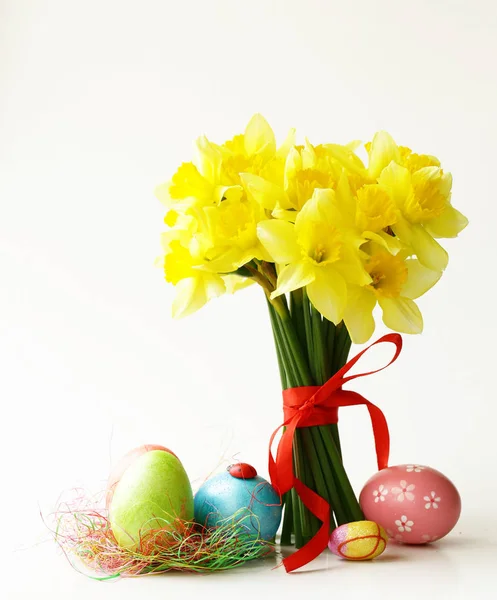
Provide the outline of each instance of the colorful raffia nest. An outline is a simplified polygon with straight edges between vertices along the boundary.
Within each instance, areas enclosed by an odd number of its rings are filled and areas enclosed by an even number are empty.
[[[88,497],[84,491],[75,489],[73,498],[60,502],[56,510],[50,517],[49,526],[58,544],[74,568],[81,572],[80,564],[87,569],[92,578],[103,580],[119,577],[133,577],[173,571],[204,573],[235,568],[251,560],[264,557],[274,551],[274,544],[247,534],[247,527],[243,524],[256,517],[245,510],[234,514],[229,520],[223,521],[215,528],[206,528],[194,523],[177,520],[174,529],[157,529],[149,532],[141,539],[137,549],[129,549],[119,546],[114,537],[101,497]]]

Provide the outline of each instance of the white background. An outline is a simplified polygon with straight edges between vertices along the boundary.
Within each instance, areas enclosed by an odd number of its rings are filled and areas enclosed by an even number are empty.
[[[373,598],[494,598],[489,582],[497,553],[495,508],[496,482],[495,320],[496,116],[497,9],[493,0],[232,1],[4,0],[0,2],[0,217],[0,357],[2,473],[2,546],[9,556],[0,583],[6,598],[166,598],[180,591],[184,597],[278,596],[292,598],[311,592]],[[388,371],[357,383],[357,388],[385,410],[392,433],[391,463],[420,462],[443,470],[460,489],[464,504],[462,520],[452,534],[435,548],[391,548],[381,562],[344,564],[327,553],[304,573],[292,575],[271,568],[278,560],[215,576],[177,575],[100,584],[74,572],[54,546],[38,514],[51,512],[61,491],[81,484],[94,492],[103,489],[111,462],[132,447],[144,443],[163,443],[180,456],[192,480],[198,482],[235,457],[249,461],[266,475],[268,435],[281,420],[279,381],[265,304],[258,288],[215,301],[187,320],[174,322],[169,315],[173,292],[153,263],[160,250],[163,209],[152,193],[155,185],[169,178],[181,161],[190,160],[192,140],[203,132],[218,143],[241,131],[254,111],[264,113],[281,141],[291,125],[313,142],[369,139],[377,129],[387,129],[399,143],[439,157],[454,176],[453,202],[471,221],[459,239],[447,242],[451,262],[440,284],[420,302],[425,319],[425,333],[407,338],[401,359]],[[346,464],[357,492],[376,468],[367,411],[359,408],[341,412]],[[369,365],[387,356],[379,352]]]

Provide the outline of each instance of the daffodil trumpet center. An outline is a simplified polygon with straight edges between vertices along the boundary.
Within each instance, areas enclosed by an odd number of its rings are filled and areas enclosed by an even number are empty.
[[[379,252],[371,257],[366,265],[366,269],[372,279],[372,283],[368,287],[375,295],[390,298],[395,298],[400,296],[402,288],[407,280],[408,271],[404,261],[397,256],[392,255],[386,252]]]
[[[432,178],[423,177],[416,173],[412,177],[413,192],[406,201],[404,212],[408,218],[413,223],[420,223],[427,222],[443,214],[448,204],[448,197],[441,189],[441,178],[442,174],[440,169],[440,176]]]
[[[302,250],[303,258],[317,265],[330,264],[335,262],[341,259],[343,242],[340,233],[334,226],[324,223],[316,222],[312,221],[307,224],[299,234],[298,238],[298,242]]]
[[[356,222],[361,229],[369,231],[378,232],[396,223],[397,219],[397,213],[393,202],[388,192],[381,185],[365,185],[357,191],[357,201]]]

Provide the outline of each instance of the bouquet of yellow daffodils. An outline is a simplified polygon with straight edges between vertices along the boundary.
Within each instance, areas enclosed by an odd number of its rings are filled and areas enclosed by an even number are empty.
[[[397,145],[389,134],[380,131],[364,147],[356,141],[345,146],[333,143],[296,145],[294,129],[278,148],[273,131],[261,115],[254,115],[243,133],[219,146],[202,136],[196,141],[194,161],[182,164],[169,182],[158,187],[156,193],[167,209],[165,220],[168,229],[162,236],[164,255],[161,260],[166,280],[177,287],[172,314],[178,318],[193,313],[215,296],[240,290],[251,284],[260,284],[266,297],[275,339],[283,388],[323,384],[346,363],[351,343],[365,343],[375,330],[373,311],[378,303],[386,326],[395,331],[413,334],[423,331],[423,319],[415,300],[438,282],[449,258],[437,239],[456,237],[468,221],[451,203],[452,176],[443,170],[438,159]],[[362,513],[343,466],[337,424],[297,429],[294,446],[294,467],[299,479],[330,503],[332,526],[361,519]],[[293,491],[286,494],[282,541],[301,547],[316,534],[319,524]],[[368,158],[366,165],[358,155],[361,149]]]

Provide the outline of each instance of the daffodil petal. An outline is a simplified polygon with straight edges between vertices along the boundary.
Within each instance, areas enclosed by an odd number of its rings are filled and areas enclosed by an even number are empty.
[[[315,277],[314,271],[309,263],[301,262],[290,264],[284,267],[280,272],[278,276],[277,289],[271,294],[271,298],[274,298],[282,294],[287,293],[305,286],[313,281]]]
[[[438,190],[444,197],[448,197],[451,191],[452,185],[452,174],[445,172],[438,166],[429,166],[427,167],[423,167],[414,172],[412,176],[414,182],[420,184],[424,182],[431,182],[436,185]]]
[[[196,140],[193,162],[202,176],[214,186],[219,181],[222,159],[221,151],[210,143],[206,136],[202,136]]]
[[[392,162],[382,170],[378,178],[378,183],[386,187],[390,193],[393,200],[397,207],[402,208],[405,204],[408,198],[414,193],[412,185],[412,180],[410,172],[405,168],[394,162]]]
[[[364,165],[359,157],[355,153],[353,148],[349,146],[345,146],[337,144],[325,144],[324,146],[331,156],[352,173],[359,175],[364,175],[366,170]]]
[[[400,162],[400,153],[398,147],[391,136],[386,131],[381,131],[376,133],[372,141],[370,154],[369,155],[369,164],[368,169],[370,177],[375,179],[379,176],[383,169],[389,165],[391,161]]]
[[[400,221],[392,227],[398,237],[413,249],[419,260],[424,266],[435,271],[443,271],[446,267],[448,263],[448,255],[444,248],[428,233],[422,225],[409,225],[404,221]]]
[[[411,334],[419,334],[423,329],[423,319],[418,307],[413,300],[401,297],[395,298],[390,298],[380,297],[378,300],[383,312],[383,321],[385,325],[394,331]]]
[[[410,259],[406,261],[408,272],[407,280],[402,289],[402,296],[413,300],[420,297],[435,285],[439,280],[442,275],[442,271],[435,271],[427,268],[421,264],[419,260],[415,259]]]
[[[344,213],[351,224],[355,224],[356,206],[356,201],[351,192],[348,178],[346,172],[343,172],[340,177],[335,192],[335,201],[340,207],[341,212]]]
[[[169,193],[169,189],[172,182],[168,182],[158,185],[154,190],[154,194],[161,203],[168,208],[173,204],[172,200]]]
[[[203,269],[210,272],[222,274],[230,273],[251,261],[254,257],[259,259],[268,258],[263,249],[258,245],[244,249],[237,247],[231,247],[217,256],[213,259],[205,262],[202,266]]]
[[[465,216],[451,205],[449,203],[441,215],[427,222],[425,225],[426,230],[435,238],[454,238],[467,226],[468,220]]]
[[[240,176],[243,186],[250,197],[261,205],[264,209],[273,210],[278,205],[284,208],[289,208],[290,206],[285,193],[283,189],[261,177],[250,173],[241,173]]]
[[[353,343],[360,344],[367,342],[375,331],[375,323],[373,315],[373,311],[376,304],[376,298],[374,294],[363,287],[358,287],[352,286],[349,290],[346,307],[343,318]]]
[[[399,253],[400,251],[404,251],[406,257],[411,255],[413,251],[408,248],[400,241],[398,237],[393,236],[383,231],[376,233],[367,231],[362,235],[367,239],[388,250],[391,254],[395,255]]]
[[[249,156],[259,153],[269,156],[267,157],[274,155],[276,150],[276,141],[273,131],[268,123],[261,114],[255,114],[249,122],[246,128],[244,138],[245,150]]]
[[[337,219],[335,216],[337,212],[334,202],[335,192],[330,189],[322,189],[316,188],[312,196],[301,209],[296,219],[295,223],[297,234],[305,224],[305,223],[311,221],[325,223],[332,225],[337,226]]]
[[[192,200],[198,204],[209,204],[212,200],[213,185],[201,174],[193,162],[189,162],[181,165],[173,176],[168,189],[168,194],[173,201],[183,201],[186,199]]]
[[[187,316],[200,309],[209,300],[224,293],[225,289],[224,283],[219,276],[200,273],[197,275],[180,280],[175,287],[176,291],[176,295],[172,307],[173,317],[177,319]]]
[[[213,203],[217,206],[223,200],[229,200],[233,202],[238,202],[242,198],[244,191],[241,185],[233,185],[231,186],[215,186],[213,193]]]
[[[316,270],[316,278],[312,283],[308,284],[306,289],[309,299],[316,309],[326,318],[336,324],[342,321],[347,299],[347,290],[345,282],[342,276],[334,269],[330,267],[323,267]]]
[[[290,222],[291,223],[295,223],[296,217],[298,216],[298,212],[292,209],[288,210],[282,208],[277,205],[271,214],[273,218]]]
[[[371,277],[365,269],[358,253],[346,247],[342,248],[342,259],[332,266],[344,277],[347,283],[363,286],[371,283]]]
[[[255,283],[254,280],[249,277],[243,277],[238,275],[230,274],[230,275],[221,276],[226,286],[226,293],[232,294],[245,288]]]
[[[214,258],[205,262],[203,268],[209,272],[222,274],[229,273],[236,270],[240,265],[240,253],[238,248],[230,248],[222,252],[221,252]]]
[[[302,169],[302,159],[300,154],[296,148],[292,147],[289,152],[286,159],[285,163],[284,178],[284,183],[285,189],[287,189],[291,180],[291,179],[295,177],[297,172]]]
[[[257,226],[257,233],[258,239],[271,256],[275,263],[286,264],[292,262],[296,262],[300,259],[301,253],[296,238],[295,226],[289,222],[277,220],[267,220],[260,222]]]
[[[288,133],[286,138],[282,145],[279,147],[275,155],[280,158],[285,159],[293,146],[295,145],[296,137],[296,130],[293,128],[291,128]]]
[[[310,169],[315,167],[317,160],[315,151],[312,145],[306,137],[305,139],[305,143],[304,147],[301,152],[302,162],[302,169]]]
[[[355,152],[355,150],[356,150],[364,144],[360,141],[362,140],[351,140],[353,141],[349,142],[346,144],[345,145],[346,148]]]

